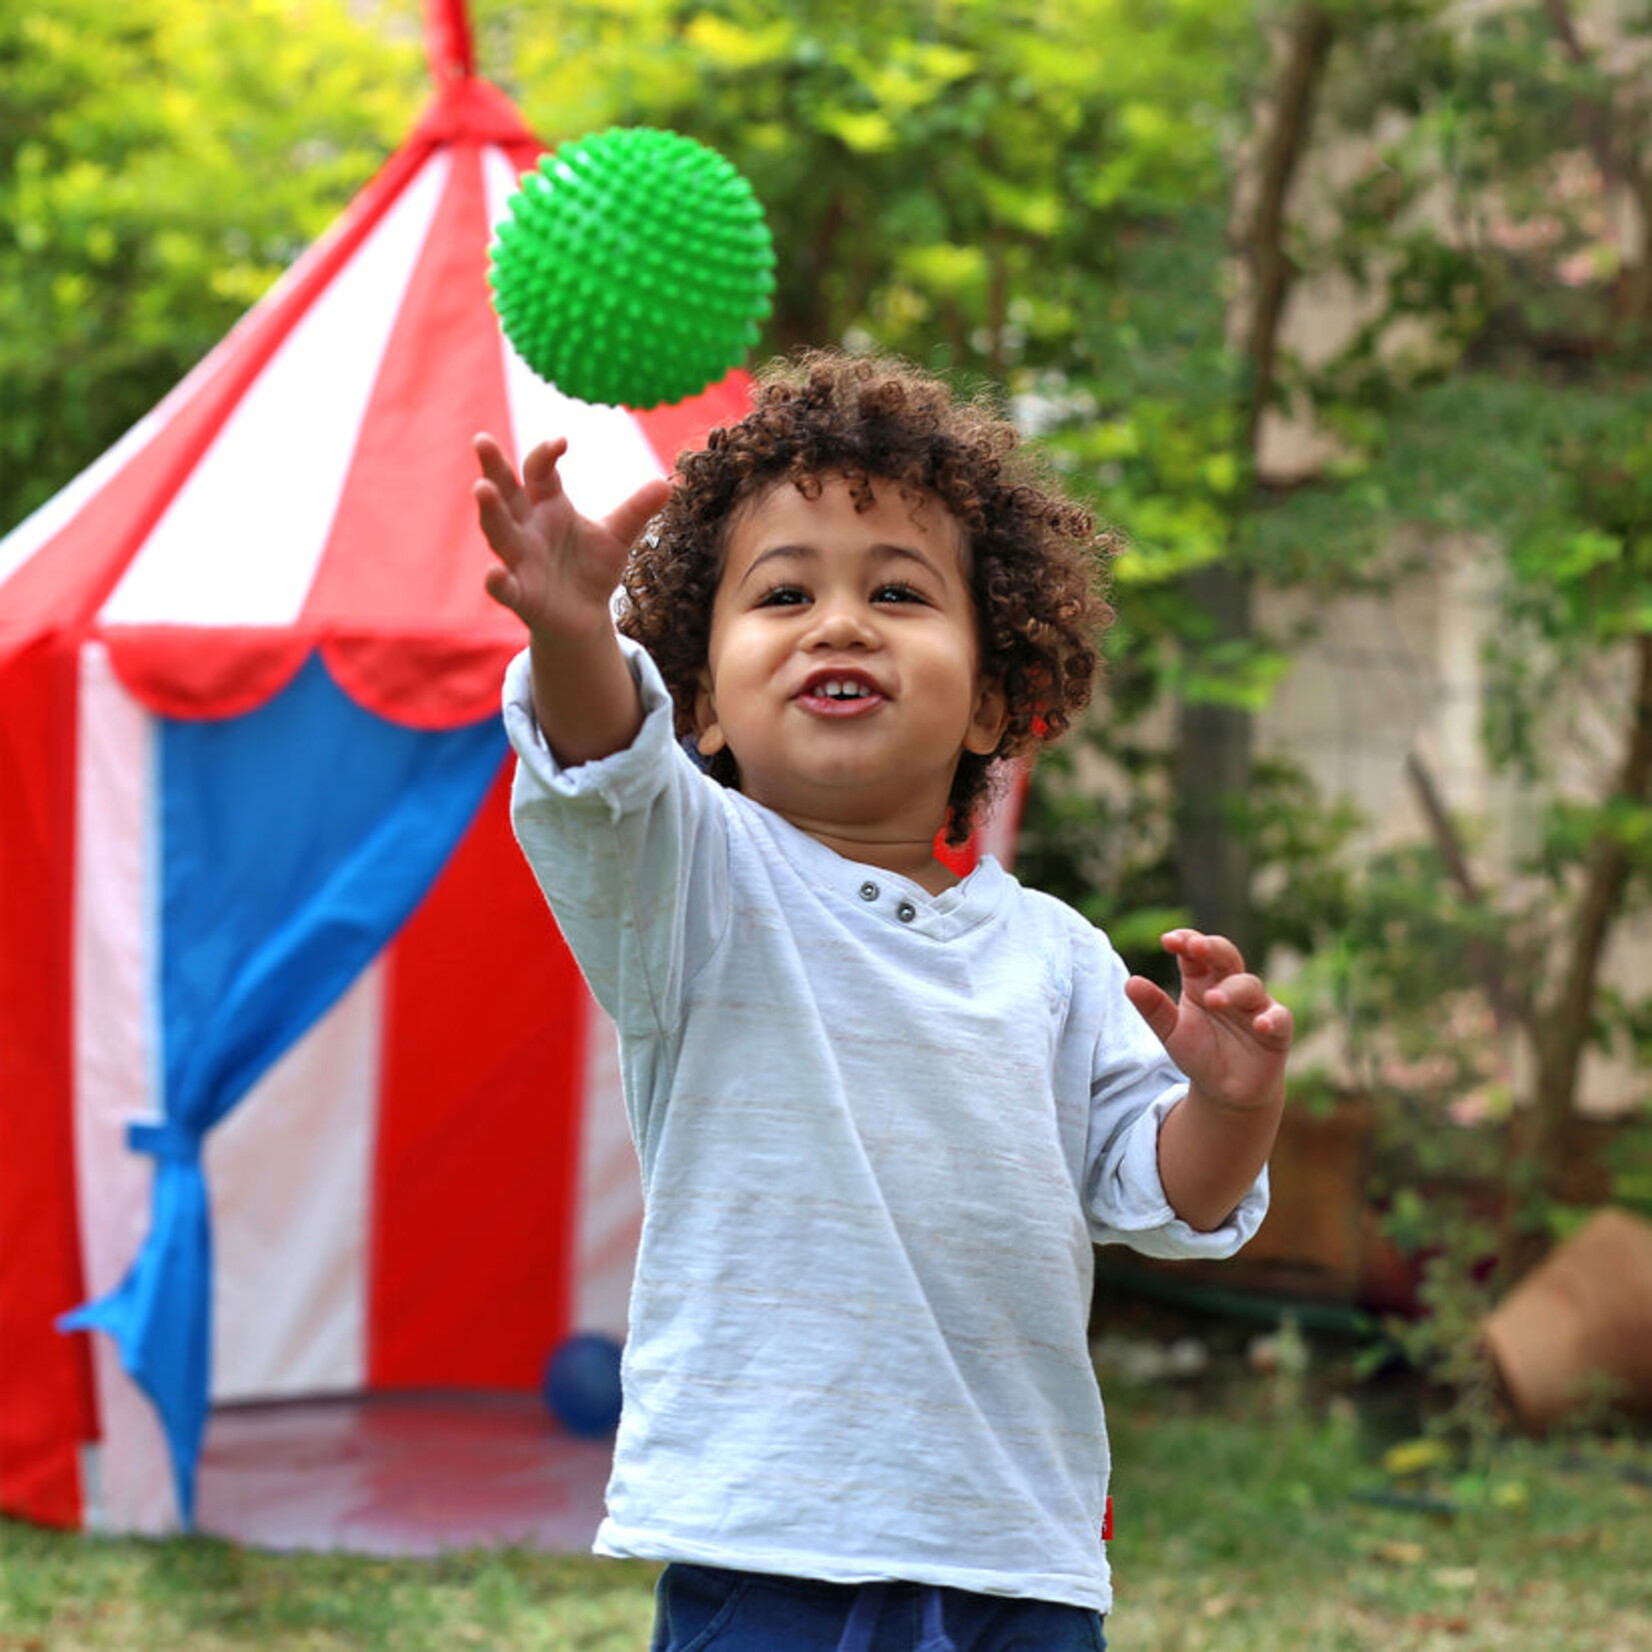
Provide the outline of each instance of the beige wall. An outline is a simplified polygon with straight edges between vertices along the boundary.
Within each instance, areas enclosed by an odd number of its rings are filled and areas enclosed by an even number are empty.
[[[1367,822],[1354,848],[1372,851],[1427,839],[1429,826],[1405,771],[1410,753],[1422,758],[1472,851],[1476,869],[1489,885],[1509,882],[1520,859],[1536,845],[1536,805],[1519,784],[1490,772],[1477,733],[1485,689],[1481,651],[1495,617],[1496,552],[1484,544],[1462,540],[1441,545],[1432,568],[1409,579],[1391,595],[1356,597],[1317,607],[1318,635],[1300,651],[1295,668],[1257,723],[1258,749],[1287,752],[1308,770],[1325,796],[1351,799]],[[1603,659],[1571,705],[1555,705],[1550,736],[1559,782],[1595,796],[1614,763],[1617,726],[1610,710],[1626,686],[1614,662]],[[1648,1074],[1634,1064],[1591,1057],[1586,1063],[1582,1105],[1590,1113],[1614,1113],[1642,1104],[1648,1092]],[[1606,961],[1606,979],[1621,992],[1652,992],[1652,920],[1641,918],[1620,927]],[[1286,626],[1301,618],[1303,598],[1264,597],[1259,618],[1267,629]]]

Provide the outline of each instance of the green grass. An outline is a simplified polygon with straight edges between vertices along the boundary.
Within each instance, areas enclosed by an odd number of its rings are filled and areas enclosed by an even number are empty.
[[[0,1525],[0,1652],[239,1652],[264,1647],[324,1652],[372,1648],[393,1652],[480,1647],[526,1652],[638,1652],[647,1645],[654,1568],[645,1565],[509,1552],[466,1552],[435,1560],[384,1560],[338,1556],[265,1554],[206,1539],[147,1541],[95,1539],[44,1532],[8,1522]]]
[[[1652,1647],[1652,1453],[1644,1443],[1502,1444],[1477,1471],[1414,1481],[1388,1477],[1354,1406],[1342,1400],[1314,1419],[1253,1400],[1235,1413],[1181,1412],[1139,1402],[1113,1406],[1117,1530],[1112,1552],[1117,1595],[1109,1639],[1113,1646],[1167,1652],[1378,1652],[1509,1652],[1629,1652]]]
[[[1300,1404],[1262,1386],[1214,1386],[1199,1394],[1112,1392],[1117,1529],[1112,1551],[1119,1595],[1108,1633],[1115,1652],[1340,1652],[1473,1652],[1527,1648],[1574,1652],[1630,1652],[1652,1645],[1652,1443],[1631,1440],[1505,1445],[1476,1473],[1416,1483],[1388,1478],[1359,1410],[1346,1396]],[[651,1618],[651,1566],[513,1552],[467,1552],[432,1561],[262,1554],[211,1540],[119,1541],[56,1533],[0,1522],[0,1652],[240,1652],[265,1646],[311,1652],[420,1652],[479,1646],[521,1652],[642,1652]]]

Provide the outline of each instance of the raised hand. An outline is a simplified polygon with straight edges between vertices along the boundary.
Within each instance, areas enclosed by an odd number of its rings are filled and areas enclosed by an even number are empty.
[[[539,445],[526,456],[520,480],[496,440],[484,433],[473,444],[483,473],[473,488],[481,528],[499,562],[484,577],[488,595],[521,618],[538,644],[584,643],[610,626],[609,604],[632,542],[670,495],[670,484],[662,479],[648,481],[600,522],[583,517],[569,500],[558,468],[568,446],[562,437]]]
[[[529,632],[533,706],[543,738],[560,761],[569,766],[601,758],[630,744],[642,722],[638,692],[614,631],[610,603],[632,543],[671,494],[665,480],[648,481],[599,523],[580,514],[568,499],[558,469],[568,445],[561,438],[539,445],[527,457],[520,480],[494,438],[481,434],[473,444],[483,473],[473,490],[481,527],[498,561],[484,577],[488,595],[519,617]]]
[[[1231,1108],[1276,1106],[1282,1089],[1285,1060],[1293,1036],[1291,1011],[1274,1000],[1261,980],[1245,970],[1243,958],[1230,940],[1191,929],[1178,929],[1163,936],[1163,945],[1177,960],[1182,981],[1179,1002],[1142,977],[1131,977],[1125,992],[1179,1067],[1207,1099]]]
[[[1181,928],[1163,936],[1164,948],[1177,958],[1181,976],[1179,1001],[1142,977],[1132,977],[1125,986],[1128,997],[1190,1082],[1189,1092],[1165,1117],[1158,1136],[1158,1164],[1164,1192],[1172,1208],[1195,1229],[1210,1231],[1223,1224],[1247,1192],[1271,1151],[1284,1103],[1284,1071],[1293,1031],[1291,1012],[1273,999],[1260,979],[1246,971],[1238,949],[1227,939]]]

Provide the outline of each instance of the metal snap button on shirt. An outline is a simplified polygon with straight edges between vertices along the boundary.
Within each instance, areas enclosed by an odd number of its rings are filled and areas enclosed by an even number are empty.
[[[902,923],[911,923],[917,915],[917,909],[910,901],[902,900],[897,907],[897,916]]]
[[[864,900],[870,902],[876,900],[880,892],[877,884],[869,880],[862,883],[859,888],[860,897]]]

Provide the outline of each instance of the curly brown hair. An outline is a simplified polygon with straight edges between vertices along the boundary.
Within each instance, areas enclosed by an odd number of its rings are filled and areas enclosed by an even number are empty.
[[[1003,685],[1008,724],[994,753],[961,755],[949,798],[946,840],[962,844],[992,783],[995,766],[1061,735],[1089,700],[1098,666],[1097,639],[1114,616],[1100,589],[1105,563],[1117,545],[1085,509],[1061,494],[990,401],[957,396],[944,381],[903,361],[813,351],[769,365],[758,377],[752,411],[738,424],[712,431],[704,448],[681,456],[674,495],[631,553],[623,578],[619,629],[649,650],[673,695],[678,734],[690,735],[729,525],[741,506],[785,481],[813,499],[827,477],[846,479],[861,509],[870,508],[875,480],[933,495],[964,527],[982,676]],[[725,748],[709,760],[712,776],[738,789],[738,767]]]

